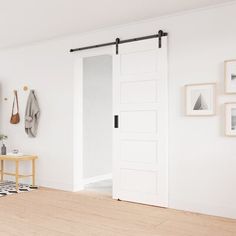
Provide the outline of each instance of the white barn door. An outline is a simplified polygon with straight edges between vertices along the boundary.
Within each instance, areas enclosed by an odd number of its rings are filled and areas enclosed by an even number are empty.
[[[168,206],[168,108],[167,62],[167,37],[162,37],[162,47],[158,49],[158,39],[150,39],[141,41],[122,44],[119,45],[119,53],[113,57],[113,107],[114,121],[113,154],[114,158],[113,163],[113,198],[123,200],[140,203],[166,207]]]

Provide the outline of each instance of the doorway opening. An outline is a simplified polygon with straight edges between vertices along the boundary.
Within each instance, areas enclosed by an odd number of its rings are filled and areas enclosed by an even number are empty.
[[[83,179],[85,191],[89,191],[111,196],[112,196],[112,128],[113,130],[112,121],[112,55],[97,55],[99,56],[84,57],[83,60]]]

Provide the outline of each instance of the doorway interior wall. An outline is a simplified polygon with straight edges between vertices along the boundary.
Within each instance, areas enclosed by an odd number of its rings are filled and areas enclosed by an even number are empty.
[[[74,113],[73,117],[74,131],[74,151],[73,174],[73,191],[82,191],[87,184],[112,178],[112,133],[113,129],[112,122],[112,77],[109,82],[109,73],[112,74],[112,47],[107,47],[81,52],[75,55],[74,80]],[[104,166],[102,165],[106,160],[107,162]],[[99,162],[99,155],[102,159]],[[105,99],[109,99],[111,101],[106,101]],[[101,84],[98,83],[100,79]],[[106,129],[104,133],[103,129]]]
[[[83,60],[83,174],[84,184],[90,184],[96,182],[100,182],[108,179],[112,180],[112,131],[113,133],[112,121],[112,55],[100,55],[99,56],[85,57]]]

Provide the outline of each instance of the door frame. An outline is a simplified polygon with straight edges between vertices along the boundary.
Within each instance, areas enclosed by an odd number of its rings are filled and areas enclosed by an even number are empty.
[[[114,47],[112,46],[108,46],[106,47],[91,49],[86,51],[75,53],[74,58],[74,69],[73,92],[73,160],[72,164],[73,176],[73,191],[80,191],[84,189],[84,185],[87,183],[83,177],[83,59],[89,57],[93,57],[97,56],[108,55],[113,57],[113,53]],[[112,156],[112,163],[113,161],[113,154]],[[113,173],[113,168],[112,171]]]
[[[85,182],[83,176],[83,59],[87,57],[106,55],[112,56],[113,63],[116,55],[115,52],[115,46],[106,46],[108,47],[97,48],[79,52],[74,54],[74,69],[73,92],[73,160],[71,168],[73,172],[73,182],[72,186],[73,191],[80,191],[84,189]],[[112,173],[115,173],[117,169],[115,165],[116,162],[114,153],[114,149],[112,149]],[[168,80],[168,76],[167,61],[162,65],[165,68],[163,76]],[[116,192],[113,188],[113,198],[117,199]],[[165,207],[168,207],[168,194],[167,192],[167,196]],[[168,192],[169,188],[168,176],[166,186]],[[113,104],[112,111],[113,116],[115,114],[114,107],[114,102]],[[168,162],[168,140],[167,142],[167,164]],[[167,84],[167,100],[168,99],[169,88]],[[114,93],[114,82],[112,88],[112,93]],[[167,138],[169,133],[168,128],[168,124],[167,127]],[[113,68],[113,81],[114,79],[114,66]],[[166,165],[168,175],[168,164]],[[169,103],[167,102],[167,107],[169,107]],[[114,140],[114,131],[113,133],[113,142]],[[168,116],[167,123],[168,123],[169,118]],[[114,178],[112,181],[115,182]],[[162,43],[166,43],[166,41]]]

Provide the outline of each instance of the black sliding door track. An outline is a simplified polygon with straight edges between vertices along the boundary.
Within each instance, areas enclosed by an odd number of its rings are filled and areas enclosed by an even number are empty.
[[[89,46],[79,48],[71,49],[70,48],[70,52],[74,52],[79,51],[91,49],[102,47],[114,45],[116,45],[116,54],[118,54],[118,45],[121,44],[137,41],[145,40],[148,39],[157,38],[159,39],[158,46],[160,49],[161,47],[161,38],[168,35],[168,33],[164,32],[161,30],[157,33],[159,34],[152,35],[141,37],[129,39],[123,40],[119,40],[121,39],[117,38],[116,41],[108,43],[100,44]]]

